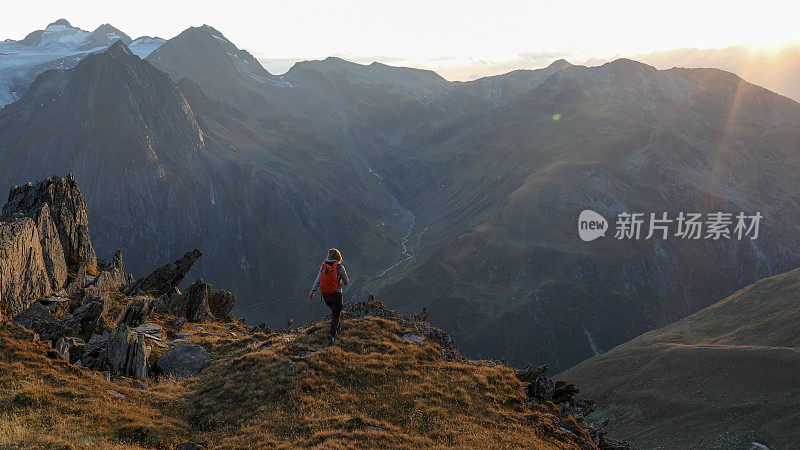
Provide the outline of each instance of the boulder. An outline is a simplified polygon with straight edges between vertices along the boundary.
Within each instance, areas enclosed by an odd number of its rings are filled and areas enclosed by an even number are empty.
[[[106,348],[109,338],[109,333],[105,331],[102,335],[98,334],[93,334],[85,346],[84,352],[76,362],[76,364],[95,370],[101,370]]]
[[[414,343],[420,343],[426,340],[425,339],[425,338],[421,336],[411,333],[406,333],[401,336],[403,340]]]
[[[92,335],[90,339],[85,348],[85,352],[91,354],[103,350],[106,346],[108,342],[109,338],[109,332],[105,332],[102,334],[96,334]]]
[[[86,302],[71,313],[66,315],[63,320],[64,324],[69,328],[78,330],[78,332],[87,335],[93,333],[95,329],[99,326],[101,318],[107,307],[107,303],[104,298],[97,300],[92,299]]]
[[[130,300],[117,319],[116,324],[117,326],[126,325],[132,327],[138,327],[150,313],[152,310],[153,302],[153,298],[143,295],[134,297]]]
[[[133,282],[127,289],[128,295],[140,293],[152,295],[157,298],[170,293],[174,291],[195,263],[203,253],[198,249],[194,249],[186,254],[175,262],[167,264],[157,269],[150,274]]]
[[[111,264],[107,269],[102,271],[93,282],[93,286],[102,291],[110,292],[123,290],[122,289],[126,286],[130,285],[133,281],[133,276],[125,272],[123,266],[122,254],[120,250],[117,250],[114,256]]]
[[[526,393],[529,398],[537,402],[545,402],[550,401],[556,404],[565,404],[573,401],[574,397],[580,392],[576,386],[563,380],[553,381],[547,374],[550,365],[545,364],[535,369],[530,365],[516,372],[517,377],[520,381],[528,383],[526,389]],[[582,404],[582,408],[587,405]]]
[[[54,345],[63,337],[76,334],[77,330],[55,316],[51,312],[50,308],[39,303],[35,303],[13,318],[13,322],[17,323],[36,332],[42,340],[49,341]]]
[[[13,322],[17,323],[27,328],[32,329],[34,328],[35,324],[45,321],[52,322],[58,321],[57,317],[53,315],[48,307],[40,303],[35,303],[22,311],[13,318]]]
[[[160,325],[150,322],[145,322],[133,329],[134,332],[141,334],[152,336],[156,338],[161,339],[162,335],[162,328]]]
[[[43,257],[39,233],[33,220],[29,218],[19,218],[6,223],[0,223],[0,313],[5,316],[12,317],[29,307],[38,298],[49,295],[51,291],[51,283]]]
[[[107,369],[118,375],[125,376],[133,376],[144,379],[147,375],[147,358],[150,352],[150,347],[145,344],[145,340],[143,336],[131,331],[125,324],[117,327],[110,333],[102,365]]]
[[[58,340],[55,345],[55,350],[67,360],[74,363],[85,351],[86,344],[84,340],[78,337],[66,336],[68,337],[63,337]]]
[[[208,300],[209,308],[213,316],[219,320],[227,320],[231,317],[230,313],[238,301],[237,297],[231,292],[225,290],[215,291],[212,290],[212,293]]]
[[[204,350],[200,345],[184,344],[167,352],[158,359],[155,364],[157,369],[162,373],[166,375],[173,375],[181,377],[186,377],[196,375],[210,364],[212,359],[210,354]]]
[[[235,295],[227,291],[215,291],[211,284],[205,283],[201,277],[193,283],[183,295],[175,288],[167,295],[159,296],[154,305],[154,310],[184,318],[191,322],[223,321],[230,319],[230,312],[237,302]]]

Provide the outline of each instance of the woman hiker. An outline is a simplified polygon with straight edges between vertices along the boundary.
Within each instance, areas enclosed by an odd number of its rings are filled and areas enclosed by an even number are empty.
[[[321,291],[321,302],[324,301],[331,310],[331,323],[328,338],[329,345],[334,345],[335,338],[341,313],[343,306],[343,295],[342,286],[350,283],[345,268],[341,265],[342,257],[340,252],[337,249],[333,248],[328,251],[328,257],[323,263],[312,287],[309,297],[309,301],[312,301],[318,287]]]

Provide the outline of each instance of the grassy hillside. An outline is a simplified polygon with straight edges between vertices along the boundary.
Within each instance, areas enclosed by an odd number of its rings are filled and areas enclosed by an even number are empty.
[[[209,447],[238,448],[313,446],[329,447],[467,447],[594,448],[586,431],[552,404],[529,403],[523,384],[507,366],[472,362],[459,357],[447,362],[443,358],[441,345],[430,340],[415,343],[402,338],[410,331],[395,321],[370,317],[344,320],[338,346],[325,345],[326,323],[278,333],[251,333],[243,324],[186,324],[179,330],[189,333],[188,341],[204,346],[214,356],[214,364],[192,379],[148,378],[146,386],[125,377],[106,382],[102,374],[68,364],[25,329],[7,322],[0,323],[0,379],[8,382],[0,383],[0,447],[69,448],[73,446],[174,448],[186,442],[205,442]],[[156,314],[154,321],[172,330],[176,318]]]
[[[752,284],[723,300],[667,327],[647,333],[563,372],[561,376],[572,381],[599,404],[594,419],[610,419],[611,435],[646,448],[659,446],[676,447],[745,448],[753,441],[775,448],[797,448],[800,444],[800,415],[797,408],[800,396],[800,329],[796,326],[800,318],[800,269]]]

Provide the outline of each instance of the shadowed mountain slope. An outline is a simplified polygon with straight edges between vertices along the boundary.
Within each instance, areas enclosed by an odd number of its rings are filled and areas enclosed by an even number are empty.
[[[317,261],[318,245],[327,248],[338,244],[346,253],[364,255],[351,263],[356,273],[365,273],[367,265],[388,266],[393,256],[365,250],[386,248],[394,245],[380,227],[393,215],[391,200],[370,173],[355,171],[343,149],[286,120],[254,121],[233,107],[208,98],[195,84],[184,80],[179,87],[164,73],[134,55],[119,41],[107,51],[88,57],[72,70],[43,73],[21,99],[0,111],[0,180],[10,185],[69,171],[85,181],[81,187],[91,207],[97,253],[108,256],[118,247],[132,255],[128,266],[135,273],[176,258],[188,248],[203,247],[207,256],[198,268],[205,277],[222,279],[224,287],[240,286],[244,303],[301,297],[307,286],[298,294],[297,279],[310,286],[314,270],[307,267],[308,260]],[[309,305],[293,306],[293,316],[303,321],[312,315]],[[185,88],[200,113],[191,106],[181,87]],[[342,225],[331,230],[329,222]]]
[[[800,104],[715,69],[677,69],[662,71],[625,59],[598,67],[572,66],[552,75],[520,99],[483,115],[468,115],[422,128],[379,156],[376,167],[404,205],[417,214],[416,229],[409,239],[417,255],[407,266],[370,286],[394,305],[418,305],[416,298],[438,298],[430,313],[475,356],[504,355],[515,364],[549,361],[562,369],[653,328],[677,320],[758,279],[783,271],[800,264],[796,229],[798,189]],[[763,214],[758,240],[684,240],[678,237],[645,239],[647,227],[639,240],[614,240],[615,215],[622,212],[667,213],[673,220],[679,213],[716,212]],[[590,243],[580,241],[576,229],[578,214],[585,209],[595,210],[611,221],[606,237]]]
[[[800,445],[800,437],[794,432],[800,425],[796,407],[800,397],[800,330],[797,326],[800,314],[800,268],[789,272],[762,280],[684,319],[660,329],[647,333],[565,371],[561,375],[575,381],[582,392],[598,401],[599,420],[609,419],[614,435],[642,447],[740,448],[756,441],[771,448],[793,448]]]

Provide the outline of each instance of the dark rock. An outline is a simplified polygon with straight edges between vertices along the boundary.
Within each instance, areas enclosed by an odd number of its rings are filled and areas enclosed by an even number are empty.
[[[105,331],[102,335],[98,334],[93,334],[85,346],[84,352],[80,357],[76,364],[95,370],[101,370],[107,344],[109,340],[109,333]]]
[[[546,375],[550,365],[543,365],[534,370],[530,370],[529,368],[523,369],[523,376],[518,375],[522,381],[531,380],[526,388],[526,393],[528,397],[537,402],[543,402],[552,401],[555,388],[555,383]]]
[[[30,329],[34,329],[34,324],[43,321],[56,321],[58,320],[51,312],[49,308],[39,303],[34,303],[34,304],[22,311],[13,318],[13,322],[17,323]]]
[[[535,369],[530,365],[520,370],[516,371],[517,378],[529,384],[526,388],[526,393],[528,397],[537,402],[545,402],[550,401],[556,404],[564,404],[571,401],[580,391],[574,384],[561,380],[554,382],[547,374],[550,366],[546,364]],[[589,404],[583,401],[581,406],[586,408]]]
[[[110,334],[103,361],[103,365],[117,375],[128,376],[134,376],[140,378],[146,378],[147,374],[147,358],[151,348],[145,345],[145,341],[143,336],[129,330],[127,326],[121,325],[114,329]]]
[[[262,322],[251,328],[250,333],[260,333],[269,334],[273,333],[273,332],[270,327],[265,323],[267,322]]]
[[[157,369],[162,373],[166,375],[175,375],[181,377],[193,376],[201,371],[211,363],[211,355],[200,346],[190,344],[188,345],[182,345],[167,352],[158,359],[155,364]]]
[[[203,253],[198,249],[194,249],[173,263],[167,264],[157,269],[150,274],[133,282],[127,290],[128,294],[142,293],[151,295],[156,298],[174,291],[195,263]]]
[[[133,329],[133,331],[137,333],[151,336],[161,340],[162,332],[162,328],[160,325],[150,322],[145,322]]]
[[[64,317],[62,321],[67,328],[77,329],[79,333],[86,335],[91,334],[98,327],[103,314],[106,310],[107,306],[106,302],[102,300],[91,300],[86,302],[70,314]]]
[[[525,368],[516,371],[516,375],[519,380],[526,383],[529,383],[535,380],[541,375],[546,375],[549,369],[549,365],[547,364],[540,366],[536,368],[529,364]]]
[[[191,322],[204,322],[229,320],[230,313],[237,300],[235,295],[227,291],[215,291],[211,285],[204,282],[202,278],[197,280],[182,294],[177,289],[173,289],[169,294],[160,297],[155,301],[154,311],[166,313],[185,318]]]
[[[213,291],[209,299],[208,300],[209,308],[213,316],[219,320],[226,320],[230,319],[230,313],[237,302],[236,296],[231,292],[224,290]]]
[[[70,327],[68,323],[59,320],[56,316],[51,313],[49,308],[40,303],[36,303],[14,317],[13,321],[30,329],[37,333],[42,340],[49,341],[54,345],[63,337],[76,334],[78,329]]]
[[[86,344],[84,340],[78,337],[68,336],[70,337],[63,337],[58,340],[55,345],[55,350],[61,354],[65,359],[71,362],[74,362],[82,356],[85,351]]]
[[[554,385],[553,393],[552,398],[553,403],[558,404],[564,403],[570,401],[576,395],[581,391],[573,384],[567,382],[563,380],[557,380]]]
[[[105,331],[102,335],[96,334],[92,335],[90,339],[86,344],[85,351],[87,354],[91,354],[102,351],[106,346],[108,342],[109,338],[109,333]]]
[[[150,297],[142,295],[130,299],[128,303],[119,316],[116,322],[116,326],[125,325],[132,327],[139,326],[150,313],[153,307],[153,299]]]
[[[54,344],[62,337],[75,335],[78,331],[74,328],[67,327],[62,321],[43,321],[38,323],[34,324],[33,330],[37,333],[42,340],[49,341]]]

